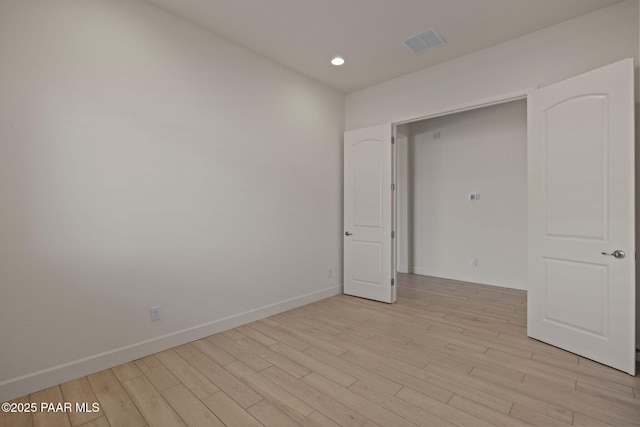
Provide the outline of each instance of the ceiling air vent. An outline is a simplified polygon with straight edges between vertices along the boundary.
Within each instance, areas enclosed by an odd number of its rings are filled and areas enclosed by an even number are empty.
[[[446,42],[438,32],[434,28],[430,28],[422,32],[403,41],[403,42],[410,50],[416,54],[432,49],[441,45],[445,44]]]

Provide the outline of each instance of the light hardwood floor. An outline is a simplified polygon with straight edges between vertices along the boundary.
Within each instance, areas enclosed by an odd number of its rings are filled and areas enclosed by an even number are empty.
[[[17,399],[21,402],[100,402],[99,413],[70,413],[0,414],[0,426],[254,426],[390,426],[566,426],[640,426],[640,379],[601,365],[526,337],[526,292],[413,275],[399,275],[397,304],[389,305],[341,295],[218,334]]]

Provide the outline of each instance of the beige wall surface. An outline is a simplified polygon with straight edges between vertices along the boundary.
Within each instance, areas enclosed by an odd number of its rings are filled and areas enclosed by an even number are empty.
[[[341,291],[342,141],[344,114],[344,96],[144,2],[128,0],[24,0],[0,2],[0,322],[0,401],[208,334],[237,323]],[[150,306],[160,305],[162,320],[150,322]]]

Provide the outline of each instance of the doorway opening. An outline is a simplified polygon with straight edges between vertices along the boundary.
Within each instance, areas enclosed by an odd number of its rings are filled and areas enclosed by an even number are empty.
[[[397,211],[397,271],[517,289],[526,289],[527,261],[527,126],[526,99],[522,98],[396,125],[397,181],[396,201]]]

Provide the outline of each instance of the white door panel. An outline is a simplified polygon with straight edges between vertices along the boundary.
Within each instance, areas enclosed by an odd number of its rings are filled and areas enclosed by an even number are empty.
[[[609,292],[607,267],[602,265],[555,259],[545,257],[546,278],[545,289],[546,321],[594,336],[605,337],[607,330],[608,309],[607,296]],[[576,295],[580,295],[580,304],[567,309],[566,301],[573,301]]]
[[[382,165],[383,151],[384,147],[382,141],[369,139],[354,143],[350,148],[353,162],[352,171],[352,188],[353,202],[352,225],[359,227],[369,227],[378,229],[383,226],[382,197],[382,184],[384,172]]]
[[[528,96],[529,145],[528,149],[529,223],[528,335],[532,337],[632,374],[635,370],[635,316],[634,145],[633,60],[628,59],[535,91]],[[605,254],[617,249],[622,250],[628,255],[621,260]]]
[[[393,268],[391,231],[393,214],[392,193],[392,160],[391,125],[385,125],[345,132],[344,189],[344,293],[361,297],[390,303],[395,301],[395,287],[392,283],[396,273]]]
[[[550,235],[602,240],[606,238],[607,210],[607,189],[608,165],[604,162],[607,150],[606,126],[608,121],[605,116],[607,107],[607,97],[603,95],[586,95],[559,102],[543,112],[547,138],[545,148],[546,178],[546,234]]]

